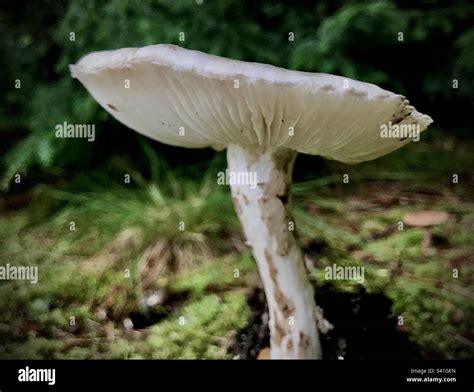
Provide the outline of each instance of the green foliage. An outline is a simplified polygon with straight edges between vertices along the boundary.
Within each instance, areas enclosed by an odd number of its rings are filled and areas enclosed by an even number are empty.
[[[204,265],[197,270],[186,271],[177,276],[171,285],[171,289],[175,291],[186,291],[188,290],[196,296],[202,295],[206,287],[213,285],[220,285],[224,288],[232,287],[241,284],[241,278],[247,273],[255,270],[255,263],[250,252],[246,252],[237,260],[232,256],[221,259],[219,263],[211,263]],[[235,278],[235,273],[237,269],[239,278]]]
[[[229,331],[236,330],[242,327],[245,321],[249,316],[249,310],[245,298],[242,294],[228,294],[221,298],[215,295],[206,296],[183,309],[182,315],[171,320],[162,323],[152,328],[151,334],[146,343],[150,350],[149,357],[156,359],[219,359],[230,358],[225,349],[230,336]]]
[[[454,75],[463,75],[461,76],[469,82],[460,84],[459,93],[467,97],[472,97],[474,86],[473,87],[474,79],[474,56],[473,52],[474,42],[474,27],[460,35],[456,42],[456,47],[459,54],[454,63]]]
[[[371,4],[355,4],[345,6],[332,16],[323,20],[315,36],[309,37],[302,43],[298,45],[292,54],[291,64],[293,68],[309,71],[317,70],[326,73],[340,74],[351,78],[370,81],[377,84],[387,83],[391,76],[372,63],[374,57],[374,51],[392,49],[398,45],[397,34],[406,30],[407,22],[403,11],[398,9],[389,2],[378,2]]]
[[[88,176],[79,176],[64,190],[46,186],[37,186],[34,191],[34,199],[29,207],[29,226],[42,228],[47,227],[50,232],[61,237],[61,241],[51,245],[50,252],[63,255],[92,256],[124,230],[131,227],[138,232],[134,235],[138,248],[158,239],[172,240],[181,244],[199,242],[219,237],[225,225],[237,225],[237,220],[226,188],[218,185],[215,180],[215,174],[220,163],[211,164],[206,172],[201,174],[201,181],[194,181],[181,176],[177,177],[177,171],[170,171],[163,160],[158,157],[154,151],[145,146],[151,164],[157,170],[153,172],[154,183],[146,181],[136,169],[121,161],[116,162],[115,166],[130,174],[131,185],[121,185],[119,181],[123,181],[124,177],[123,173],[118,174],[115,181],[101,171],[97,171]],[[75,230],[70,230],[70,222],[74,222]],[[180,221],[185,225],[185,230],[180,229]],[[112,168],[108,171],[114,173],[116,169]]]

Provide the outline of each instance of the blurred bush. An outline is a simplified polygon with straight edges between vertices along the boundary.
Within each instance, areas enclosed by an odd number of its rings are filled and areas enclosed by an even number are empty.
[[[85,90],[69,74],[68,66],[90,51],[164,43],[171,43],[231,58],[262,62],[306,71],[334,73],[378,84],[408,96],[420,111],[429,113],[442,128],[466,138],[469,128],[474,66],[474,30],[471,25],[474,9],[470,1],[404,0],[396,3],[389,1],[320,1],[315,4],[301,0],[286,2],[274,0],[253,1],[249,0],[109,0],[19,1],[5,2],[0,6],[0,56],[2,67],[0,82],[4,87],[0,99],[0,122],[3,188],[7,188],[12,177],[33,167],[41,167],[40,173],[64,174],[63,169],[97,167],[106,162],[114,153],[130,157],[147,167],[149,162],[139,160],[144,155],[142,137],[126,130],[97,105]],[[54,124],[65,122],[95,123],[98,138],[94,144],[83,141],[54,138]],[[185,32],[185,42],[179,42],[179,32]],[[453,90],[453,79],[458,79],[459,87]],[[289,40],[289,32],[294,33],[294,41]],[[22,88],[14,88],[19,79]],[[160,146],[165,155],[168,147]],[[114,141],[108,135],[114,130]]]

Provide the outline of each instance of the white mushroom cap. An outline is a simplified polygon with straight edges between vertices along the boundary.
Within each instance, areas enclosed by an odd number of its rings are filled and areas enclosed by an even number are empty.
[[[328,74],[293,71],[269,65],[232,60],[170,45],[155,45],[141,48],[128,48],[111,51],[93,52],[81,58],[77,64],[70,66],[72,75],[80,81],[103,108],[125,125],[151,138],[167,144],[192,148],[208,147],[223,148],[232,143],[268,152],[283,147],[344,162],[353,163],[374,159],[407,144],[411,138],[383,138],[380,134],[382,124],[416,125],[421,133],[432,122],[431,118],[416,111],[403,96],[392,93],[374,85]]]

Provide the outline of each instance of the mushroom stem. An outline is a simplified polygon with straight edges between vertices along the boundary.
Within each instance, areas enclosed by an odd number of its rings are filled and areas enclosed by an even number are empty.
[[[421,246],[421,251],[424,257],[425,256],[431,256],[435,253],[433,248],[432,247],[432,228],[430,227],[424,227],[423,230],[423,238]]]
[[[227,154],[233,203],[242,225],[247,239],[250,244],[259,269],[269,307],[271,340],[271,359],[296,358],[321,358],[321,350],[315,314],[315,303],[313,289],[308,279],[302,253],[293,234],[294,225],[290,213],[290,193],[292,168],[296,153],[287,149],[280,149],[274,152],[262,152],[230,144]],[[253,178],[256,182],[236,181]]]

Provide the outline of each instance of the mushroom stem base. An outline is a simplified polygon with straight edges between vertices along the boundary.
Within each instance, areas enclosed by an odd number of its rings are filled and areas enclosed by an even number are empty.
[[[296,153],[290,150],[282,149],[272,153],[261,153],[234,145],[230,145],[227,152],[232,199],[246,236],[258,265],[269,307],[271,340],[271,359],[295,358],[308,359],[321,358],[321,350],[315,312],[314,292],[307,276],[302,253],[293,234],[294,226],[289,210],[290,200],[291,174]]]

